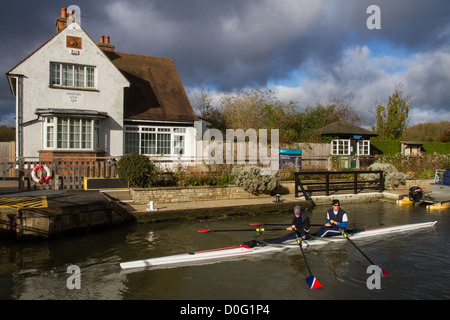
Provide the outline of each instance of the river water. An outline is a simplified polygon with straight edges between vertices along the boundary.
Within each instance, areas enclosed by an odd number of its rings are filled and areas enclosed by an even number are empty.
[[[450,239],[450,210],[429,212],[423,207],[406,206],[397,208],[394,203],[381,201],[372,203],[342,203],[342,208],[348,212],[351,227],[366,228],[433,221],[438,221],[435,227],[418,231],[379,237],[368,240],[354,240],[360,249],[374,262],[394,276],[390,278],[381,278],[380,289],[368,289],[367,284],[369,262],[348,242],[330,245],[318,249],[308,248],[304,250],[312,271],[324,288],[314,291],[307,287],[305,280],[309,273],[298,246],[285,251],[209,264],[163,269],[123,272],[118,263],[148,258],[237,245],[255,236],[253,232],[197,233],[197,229],[248,229],[251,222],[278,223],[290,223],[292,215],[288,213],[239,217],[232,219],[183,221],[132,225],[102,232],[49,241],[28,242],[0,241],[0,300],[34,299],[107,300],[194,300],[198,301],[219,300],[244,300],[361,299],[375,300],[408,299],[450,299],[449,279],[450,275],[449,243]],[[318,206],[309,214],[312,223],[324,223],[327,206]],[[261,239],[282,236],[284,231],[272,231],[259,235]],[[77,266],[80,271],[79,278],[73,280],[70,266]],[[80,289],[69,289],[68,279],[71,284],[80,283]]]

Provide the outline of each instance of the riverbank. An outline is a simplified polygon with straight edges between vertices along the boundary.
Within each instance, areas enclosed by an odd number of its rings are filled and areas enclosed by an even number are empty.
[[[290,212],[295,205],[299,205],[306,211],[311,210],[316,204],[330,204],[332,199],[340,199],[343,203],[357,202],[388,201],[395,201],[408,195],[408,189],[391,190],[383,192],[363,192],[356,194],[350,194],[343,192],[337,192],[329,196],[318,194],[307,200],[302,197],[297,198],[290,192],[276,196],[263,195],[246,198],[159,203],[155,202],[145,204],[141,201],[135,204],[129,190],[107,190],[95,191],[73,190],[53,190],[18,192],[13,184],[1,183],[0,188],[0,228],[8,234],[13,234],[17,239],[34,238],[55,238],[72,234],[90,232],[100,229],[114,227],[130,223],[144,223],[177,220],[212,219],[222,219],[234,216],[270,214],[278,212]],[[428,186],[423,186],[424,190],[428,190]]]

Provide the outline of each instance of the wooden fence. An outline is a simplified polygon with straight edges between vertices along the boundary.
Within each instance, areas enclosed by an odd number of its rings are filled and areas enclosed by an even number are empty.
[[[299,197],[300,190],[305,198],[305,199],[310,200],[310,195],[314,192],[325,192],[326,197],[330,195],[330,191],[352,190],[354,194],[367,189],[374,189],[383,192],[384,188],[384,184],[383,171],[305,171],[295,172],[295,197]],[[373,174],[379,175],[379,178],[375,180],[359,179],[358,175]],[[340,176],[348,177],[350,175],[351,179],[339,179]],[[334,177],[334,179],[330,179],[330,175]]]
[[[0,161],[6,169],[1,174],[0,179],[14,180],[18,180],[18,189],[22,190],[77,189],[84,189],[84,177],[95,178],[117,178],[117,157],[97,158],[93,161],[92,158],[52,158],[46,157],[45,159],[31,158],[23,158],[3,159]],[[51,173],[51,179],[46,183],[40,183],[33,180],[32,171],[38,165],[43,165],[48,167]]]

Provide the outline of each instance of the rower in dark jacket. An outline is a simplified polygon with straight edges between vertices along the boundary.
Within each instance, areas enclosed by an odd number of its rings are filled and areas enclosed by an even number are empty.
[[[288,234],[282,237],[277,239],[267,240],[265,241],[272,243],[283,243],[289,240],[296,239],[296,232],[300,238],[304,240],[310,238],[308,234],[310,229],[310,224],[309,217],[301,211],[301,207],[298,205],[294,207],[294,215],[291,226],[287,229],[294,232]]]
[[[339,200],[333,200],[332,205],[334,206],[327,211],[327,218],[325,226],[321,228],[316,232],[315,237],[325,237],[339,235],[342,233],[339,229],[344,230],[348,227],[348,219],[347,214],[344,210],[340,208],[340,204]]]

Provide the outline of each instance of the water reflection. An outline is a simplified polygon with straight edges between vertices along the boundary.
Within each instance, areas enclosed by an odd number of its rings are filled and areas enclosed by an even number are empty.
[[[197,233],[197,229],[231,229],[248,228],[251,222],[278,223],[285,222],[290,223],[291,215],[284,213],[214,221],[199,221],[134,225],[99,233],[51,241],[17,243],[4,241],[0,243],[0,299],[149,299],[157,300],[188,299],[283,299],[446,299],[450,298],[449,289],[440,279],[448,279],[450,275],[448,242],[450,237],[447,231],[450,226],[450,215],[441,213],[427,213],[423,207],[397,207],[391,203],[378,202],[367,204],[341,204],[348,213],[351,227],[368,228],[438,220],[438,224],[434,229],[358,241],[357,245],[375,262],[395,276],[388,279],[383,279],[381,291],[368,290],[366,286],[368,262],[352,245],[346,242],[305,249],[305,254],[312,271],[324,287],[320,290],[310,290],[306,285],[305,278],[310,275],[298,247],[265,255],[240,258],[235,260],[157,270],[149,269],[126,273],[118,267],[121,262],[236,245],[255,236],[252,232]],[[69,265],[78,265],[81,270],[81,290],[68,290],[66,282],[71,275],[66,272]],[[309,213],[312,223],[324,223],[327,206],[320,206]],[[283,231],[261,234],[262,239],[283,235]]]

